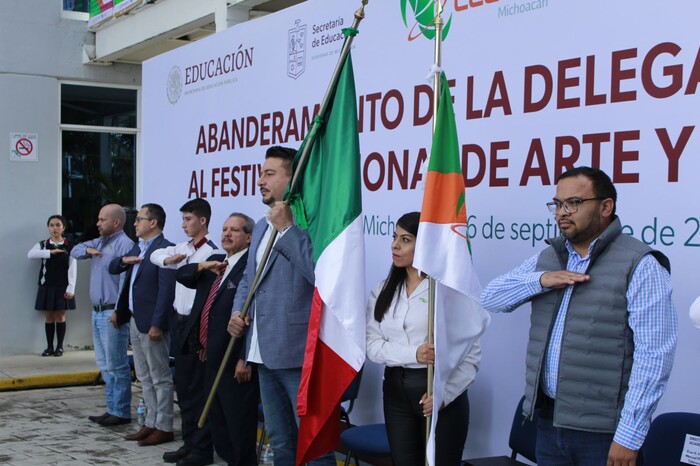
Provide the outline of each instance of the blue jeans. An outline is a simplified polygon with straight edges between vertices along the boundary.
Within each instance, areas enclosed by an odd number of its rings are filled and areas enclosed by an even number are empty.
[[[274,453],[274,466],[295,466],[299,419],[296,414],[296,402],[301,376],[301,368],[291,369],[269,369],[261,364],[258,368],[259,383],[265,421],[265,428]],[[331,452],[309,463],[310,465],[336,466],[335,452]]]
[[[127,353],[129,333],[129,325],[125,324],[117,329],[108,321],[114,311],[93,311],[92,318],[93,339],[96,362],[106,386],[105,393],[108,413],[123,418],[131,418],[131,378]]]
[[[537,422],[536,458],[538,466],[606,466],[608,454],[614,437],[614,433],[599,433],[554,427],[552,418],[547,416],[539,416]]]

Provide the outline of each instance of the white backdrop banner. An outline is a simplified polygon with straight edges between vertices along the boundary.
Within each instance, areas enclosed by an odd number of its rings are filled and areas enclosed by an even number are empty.
[[[572,166],[587,165],[601,168],[611,176],[619,192],[618,212],[627,232],[665,253],[671,260],[676,303],[680,316],[679,346],[673,375],[659,411],[700,411],[700,403],[694,394],[700,338],[687,319],[687,307],[700,292],[694,268],[700,257],[700,131],[696,127],[699,117],[700,41],[696,32],[700,6],[696,0],[677,1],[670,5],[629,0],[573,2],[563,1],[447,0],[444,16],[450,26],[443,47],[443,67],[450,81],[460,139],[474,261],[483,283],[510,269],[542,248],[544,239],[559,233],[544,204],[553,197],[557,176]],[[350,26],[359,0],[310,0],[300,5],[232,28],[146,62],[143,67],[143,136],[139,162],[138,202],[159,202],[169,215],[166,233],[172,241],[184,241],[178,208],[191,197],[205,197],[212,205],[214,239],[229,212],[240,211],[258,219],[265,212],[255,186],[265,149],[273,144],[298,147],[325,92],[342,44],[342,28]],[[421,168],[431,141],[431,88],[425,78],[433,61],[433,43],[421,34],[422,27],[406,0],[371,0],[353,48],[363,169],[368,290],[387,273],[390,263],[390,240],[396,219],[405,212],[419,209],[422,196]],[[484,356],[477,381],[470,391],[472,411],[467,449],[469,457],[504,452],[513,411],[523,391],[529,306],[510,315],[496,316],[483,340]],[[354,422],[373,422],[381,418],[380,368],[369,366],[363,383]]]

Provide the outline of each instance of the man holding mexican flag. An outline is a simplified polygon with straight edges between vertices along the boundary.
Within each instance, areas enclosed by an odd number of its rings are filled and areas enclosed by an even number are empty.
[[[257,365],[266,429],[274,454],[276,466],[293,466],[296,458],[297,431],[296,405],[307,336],[312,299],[314,292],[314,272],[312,248],[308,233],[295,225],[291,209],[282,199],[292,174],[292,164],[296,150],[282,147],[272,147],[267,150],[258,183],[263,202],[271,208],[265,217],[257,222],[252,234],[248,261],[234,300],[232,317],[229,322],[229,333],[238,338],[247,327],[244,359]],[[243,320],[239,313],[245,301],[273,230],[277,232],[275,241],[264,268],[248,314]],[[329,453],[313,463],[321,465],[335,465],[334,453]]]
[[[267,430],[277,466],[300,464],[336,464],[333,454],[339,435],[339,403],[343,393],[361,368],[365,358],[364,285],[364,237],[362,228],[361,171],[354,76],[350,54],[350,40],[358,31],[353,27],[342,30],[347,37],[339,64],[321,110],[297,155],[293,149],[275,147],[268,149],[258,182],[264,202],[271,207],[266,219],[260,220],[253,231],[248,264],[235,298],[229,332],[238,337],[249,324],[246,342],[247,360],[258,364],[261,393]],[[239,315],[252,284],[257,266],[262,261],[264,246],[274,234],[274,244],[259,281],[249,315],[244,320]],[[359,9],[355,16],[357,25],[364,14]]]

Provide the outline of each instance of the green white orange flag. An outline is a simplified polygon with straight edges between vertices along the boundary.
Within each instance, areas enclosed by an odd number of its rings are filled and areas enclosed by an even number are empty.
[[[433,412],[431,434],[434,434],[440,406],[445,398],[445,388],[448,381],[490,322],[490,316],[479,304],[481,288],[478,278],[473,268],[467,232],[467,221],[465,195],[465,185],[460,162],[460,153],[452,101],[445,75],[441,72],[441,81],[435,128],[430,156],[413,263],[416,268],[436,281],[434,324],[435,350],[436,356],[433,389]],[[434,435],[430,435],[427,448],[427,457],[430,465],[434,464]],[[461,392],[468,387],[458,387]]]
[[[344,392],[364,363],[365,357],[365,260],[362,218],[361,172],[355,86],[351,58],[348,54],[326,112],[318,118],[312,130],[317,132],[299,183],[300,189],[290,197],[297,224],[308,231],[312,243],[315,268],[315,291],[312,305],[302,377],[297,402],[297,412],[300,418],[296,463],[299,465],[335,449],[339,436],[339,403]],[[297,154],[302,153],[312,133],[309,133]]]

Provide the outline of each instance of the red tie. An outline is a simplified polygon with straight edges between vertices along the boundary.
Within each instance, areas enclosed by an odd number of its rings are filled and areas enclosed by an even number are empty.
[[[201,318],[199,338],[200,343],[205,350],[207,346],[207,335],[209,316],[210,311],[226,271],[227,265],[227,260],[224,260],[215,281],[212,285],[202,311]]]

